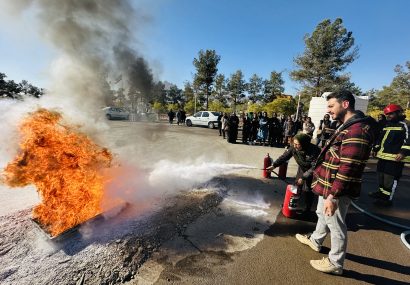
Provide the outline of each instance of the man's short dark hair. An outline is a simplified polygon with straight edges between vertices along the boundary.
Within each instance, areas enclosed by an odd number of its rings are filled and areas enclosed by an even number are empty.
[[[351,91],[347,90],[341,90],[330,93],[326,98],[326,100],[330,100],[330,99],[334,98],[340,103],[344,101],[348,101],[349,103],[349,108],[354,110],[355,108],[355,98]]]

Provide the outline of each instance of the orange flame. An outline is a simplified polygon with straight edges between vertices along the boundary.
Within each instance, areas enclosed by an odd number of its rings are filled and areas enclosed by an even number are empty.
[[[34,208],[33,216],[53,237],[101,213],[101,201],[103,196],[104,178],[101,171],[110,166],[112,155],[108,150],[99,146],[90,140],[87,136],[76,131],[73,127],[59,123],[61,119],[61,114],[44,109],[39,109],[23,121],[20,127],[22,135],[22,140],[20,144],[21,152],[4,170],[3,177],[5,183],[12,187],[21,187],[34,183],[42,199],[41,203]]]

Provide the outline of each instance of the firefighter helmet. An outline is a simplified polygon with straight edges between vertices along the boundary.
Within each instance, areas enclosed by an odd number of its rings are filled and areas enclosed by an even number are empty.
[[[400,105],[394,104],[390,104],[384,108],[384,111],[383,109],[385,115],[388,115],[386,114],[394,112],[399,111],[403,111],[403,110]]]

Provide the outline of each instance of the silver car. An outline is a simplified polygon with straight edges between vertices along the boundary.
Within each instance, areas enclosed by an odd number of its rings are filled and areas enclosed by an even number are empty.
[[[117,107],[109,107],[105,109],[106,114],[106,118],[109,120],[119,119],[120,120],[129,120],[130,114],[126,109]]]

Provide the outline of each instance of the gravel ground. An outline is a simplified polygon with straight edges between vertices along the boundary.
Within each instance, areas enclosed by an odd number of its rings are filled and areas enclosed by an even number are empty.
[[[132,218],[133,214],[132,205],[116,216],[107,220],[95,220],[81,227],[75,232],[60,241],[50,241],[33,223],[30,218],[31,214],[30,209],[0,217],[0,284],[7,284],[71,284],[115,284],[128,281],[134,278],[142,264],[166,241],[176,236],[182,236],[188,224],[207,213],[219,204],[222,199],[221,192],[214,189],[201,189],[180,194],[159,203],[157,209],[137,218]]]

